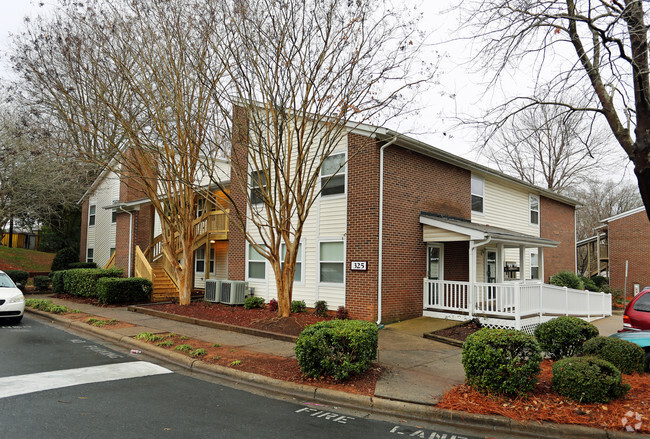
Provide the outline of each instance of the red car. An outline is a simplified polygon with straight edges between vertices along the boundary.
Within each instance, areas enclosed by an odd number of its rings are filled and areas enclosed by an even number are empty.
[[[650,330],[650,287],[646,287],[630,301],[626,307],[623,317],[623,330]]]

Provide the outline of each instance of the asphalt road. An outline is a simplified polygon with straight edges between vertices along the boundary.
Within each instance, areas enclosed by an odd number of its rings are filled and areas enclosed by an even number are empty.
[[[0,327],[0,438],[247,438],[384,438],[411,437],[433,439],[459,439],[477,437],[464,434],[460,425],[456,432],[434,426],[396,419],[387,421],[375,419],[366,413],[343,410],[336,407],[276,399],[231,388],[211,378],[191,376],[175,367],[130,354],[127,350],[90,337],[62,330],[27,314],[20,325]]]

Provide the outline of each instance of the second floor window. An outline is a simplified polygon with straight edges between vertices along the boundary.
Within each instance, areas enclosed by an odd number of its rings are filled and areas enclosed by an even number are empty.
[[[484,209],[484,182],[483,178],[472,175],[471,180],[471,211],[479,213],[483,213]]]
[[[323,161],[321,169],[321,195],[324,196],[341,194],[345,194],[345,154],[336,154],[328,157]]]
[[[530,209],[530,223],[536,225],[540,224],[539,223],[539,198],[536,196],[532,195],[529,197]]]
[[[90,226],[94,226],[96,222],[96,207],[95,205],[91,205],[89,208],[88,225]]]
[[[251,191],[250,198],[251,204],[258,204],[263,203],[264,199],[264,193],[266,189],[267,184],[265,171],[261,170],[251,172],[251,185],[250,183]]]

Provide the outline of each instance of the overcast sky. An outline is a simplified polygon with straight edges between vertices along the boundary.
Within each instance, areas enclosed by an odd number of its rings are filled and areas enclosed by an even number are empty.
[[[457,13],[443,14],[455,0],[404,0],[404,5],[417,6],[424,13],[423,26],[432,32],[429,45],[432,54],[444,56],[440,71],[439,84],[434,84],[418,96],[423,109],[418,115],[405,118],[397,125],[388,127],[412,136],[434,146],[469,159],[487,164],[478,154],[478,143],[472,130],[457,126],[456,116],[476,115],[478,111],[488,109],[492,102],[498,103],[503,97],[505,91],[493,88],[485,94],[485,76],[470,73],[467,65],[470,49],[467,44],[456,42],[448,42],[456,27]],[[23,26],[25,15],[33,15],[43,11],[38,5],[41,1],[21,0],[0,0],[0,51],[5,52],[10,41],[9,34],[19,32]],[[616,174],[623,175],[625,163],[620,147],[613,145],[613,153],[621,156]],[[527,81],[520,75],[509,86],[524,87]],[[0,75],[7,76],[8,68],[3,64],[0,68]],[[52,3],[45,1],[46,7]],[[627,174],[632,171],[629,167]]]

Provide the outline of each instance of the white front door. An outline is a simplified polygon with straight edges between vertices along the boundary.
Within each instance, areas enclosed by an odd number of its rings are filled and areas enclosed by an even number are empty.
[[[497,251],[494,249],[487,249],[485,254],[486,256],[485,265],[486,269],[485,278],[487,283],[497,283]],[[495,291],[493,286],[488,289],[488,299],[491,299],[495,297]]]

